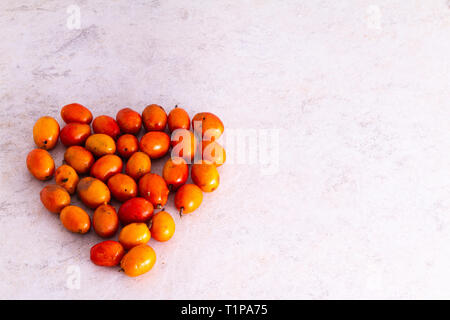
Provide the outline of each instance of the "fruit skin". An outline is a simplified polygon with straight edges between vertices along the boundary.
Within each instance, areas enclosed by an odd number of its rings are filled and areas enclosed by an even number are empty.
[[[186,183],[189,175],[189,170],[188,166],[186,162],[183,158],[169,158],[164,165],[162,175],[170,191],[175,191],[181,186]]]
[[[151,160],[149,156],[145,153],[141,152],[136,152],[131,156],[126,165],[125,171],[127,175],[128,175],[137,181],[144,175],[150,172],[151,168]]]
[[[94,163],[95,159],[91,152],[85,148],[81,146],[70,146],[66,151],[64,155],[64,159],[68,165],[75,169],[78,174],[84,174],[88,172],[91,167]]]
[[[89,136],[85,144],[86,149],[92,152],[94,156],[99,157],[100,157],[107,154],[114,154],[116,150],[116,145],[114,140],[109,136],[105,134],[94,134],[90,136]]]
[[[40,199],[43,204],[50,212],[57,213],[61,212],[62,209],[70,204],[71,199],[69,193],[63,188],[58,185],[46,185],[40,192]]]
[[[101,180],[91,177],[85,177],[80,180],[77,187],[77,192],[78,196],[83,203],[87,206],[92,209],[96,209],[100,205],[109,203],[110,199],[110,192],[108,188]]]
[[[91,134],[91,127],[87,124],[75,123],[70,123],[63,127],[60,133],[60,139],[64,146],[83,145],[87,139]]]
[[[95,245],[91,248],[90,253],[90,258],[93,263],[99,266],[105,266],[110,267],[118,265],[122,259],[125,253],[123,246],[119,242],[110,240],[106,240]]]
[[[178,106],[175,106],[175,108],[171,110],[168,116],[167,123],[168,123],[169,131],[171,132],[177,129],[185,129],[189,130],[190,128],[190,118],[188,114],[183,108],[179,108]]]
[[[71,232],[83,234],[88,232],[91,224],[89,215],[81,208],[73,205],[70,205],[63,208],[60,214],[60,219],[64,227]]]
[[[191,170],[191,176],[192,180],[202,191],[207,192],[211,192],[217,189],[218,185],[219,187],[220,179],[219,174],[215,165],[210,162],[204,161],[200,163],[196,163],[192,165]]]
[[[64,164],[57,168],[57,169],[55,173],[55,178],[56,184],[57,184],[65,189],[69,194],[73,194],[75,192],[77,185],[79,181],[79,177],[75,170],[71,166]]]
[[[118,173],[122,171],[123,165],[121,158],[116,155],[110,154],[100,157],[93,165],[90,171],[90,175],[104,182],[106,182],[109,178]]]
[[[124,158],[128,158],[132,156],[135,152],[139,151],[139,142],[135,135],[127,134],[120,136],[116,143],[117,151],[117,152],[120,156]]]
[[[203,195],[200,188],[194,184],[186,184],[181,186],[179,190],[176,192],[174,202],[175,202],[175,206],[180,212],[185,214],[193,211],[197,209],[200,205],[203,199]]]
[[[136,197],[138,189],[137,185],[134,179],[127,175],[121,173],[117,173],[109,179],[107,184],[110,191],[114,198],[119,201],[122,202],[126,201],[132,198]]]
[[[153,238],[158,241],[163,242],[167,241],[172,238],[175,231],[175,223],[172,217],[169,213],[164,211],[160,211],[153,216],[151,222],[151,227],[150,231]]]
[[[56,146],[60,132],[60,127],[57,121],[53,118],[49,116],[44,116],[37,120],[33,128],[33,138],[35,143],[37,147],[47,150],[51,150]]]
[[[80,104],[76,103],[72,103],[72,104],[65,105],[61,110],[61,116],[63,120],[67,123],[78,122],[76,123],[90,124],[93,118],[92,114],[87,108]]]
[[[121,231],[119,235],[119,241],[123,246],[127,250],[131,248],[141,244],[146,244],[150,240],[151,236],[150,230],[145,223],[132,223],[125,226]]]
[[[197,149],[197,139],[194,133],[188,130],[184,129],[177,129],[172,132],[170,145],[173,147],[171,154],[172,157],[181,157],[190,163],[191,163],[195,156]]]
[[[114,207],[107,204],[103,204],[98,207],[94,212],[92,223],[95,233],[101,237],[107,238],[113,236],[117,232],[119,225],[119,221],[117,213]]]
[[[130,199],[123,203],[119,209],[118,213],[120,221],[125,225],[130,223],[137,222],[144,222],[148,221],[151,217],[154,209],[152,203],[143,198],[139,197],[134,198]]]
[[[143,274],[151,270],[154,265],[156,261],[156,254],[154,250],[149,246],[145,244],[142,244],[132,248],[129,252],[125,254],[121,261],[121,267],[127,276],[135,277]]]
[[[169,193],[169,190],[165,181],[162,177],[157,174],[148,173],[140,179],[138,184],[140,196],[151,202],[154,207],[159,208],[163,207],[167,202],[168,197]]]
[[[27,167],[29,171],[36,179],[44,181],[52,178],[55,170],[55,166],[54,161],[50,154],[46,150],[40,149],[34,149],[28,153],[26,161]]]
[[[152,104],[147,106],[142,113],[142,120],[144,127],[146,131],[162,131],[165,129],[167,121],[167,115],[164,109],[160,106],[156,104]]]
[[[94,133],[99,134],[105,134],[116,140],[117,138],[120,134],[120,129],[115,119],[109,116],[105,115],[102,115],[95,118],[92,124],[93,129]]]
[[[202,129],[202,139],[205,140],[212,140],[210,141],[216,140],[221,136],[224,130],[224,126],[220,118],[213,114],[208,112],[203,112],[195,115],[192,119],[192,126],[194,130],[197,130],[197,126],[195,124],[196,121],[201,121]]]
[[[170,137],[166,133],[158,131],[149,131],[141,138],[139,146],[141,151],[149,155],[151,159],[155,159],[163,157],[168,151],[170,146]]]
[[[217,167],[221,166],[226,160],[226,153],[224,148],[218,143],[214,141],[203,141],[202,144],[202,159],[206,161],[208,161],[212,163]]]
[[[123,133],[136,134],[140,131],[142,124],[142,122],[141,115],[137,112],[129,108],[124,108],[119,111],[116,116],[116,121],[120,128]]]

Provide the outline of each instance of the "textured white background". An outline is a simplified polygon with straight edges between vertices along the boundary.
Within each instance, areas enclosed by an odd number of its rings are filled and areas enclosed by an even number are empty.
[[[450,298],[450,4],[447,0],[413,1],[272,1],[266,0],[232,1],[108,1],[26,1],[1,0],[0,10],[0,298],[314,298]],[[84,236],[71,234],[40,203],[39,192],[45,183],[34,180],[26,170],[25,157],[33,147],[32,127],[38,116],[53,115],[63,124],[59,114],[60,106],[75,101],[89,106],[95,115],[114,114],[125,105],[140,111],[149,103],[159,103],[168,110],[178,103],[192,114],[208,110],[221,116],[227,128],[279,129],[279,171],[273,175],[263,175],[258,164],[229,164],[220,168],[221,187],[205,198],[200,210],[181,220],[176,216],[177,229],[173,240],[162,244],[150,242],[159,256],[156,266],[147,275],[132,279],[113,269],[96,267],[89,260],[89,248],[100,239],[92,232]],[[81,30],[67,29],[67,6],[74,4],[81,8]],[[69,266],[80,267],[81,289],[67,289]],[[57,163],[61,164],[63,148],[60,144],[53,154]],[[160,172],[161,164],[155,164],[152,171]],[[166,208],[174,214],[173,205]]]

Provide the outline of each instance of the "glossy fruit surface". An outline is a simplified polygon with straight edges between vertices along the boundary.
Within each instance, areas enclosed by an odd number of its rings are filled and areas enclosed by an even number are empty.
[[[132,248],[129,252],[125,254],[121,261],[121,267],[127,276],[135,277],[143,274],[151,270],[154,265],[156,261],[156,254],[154,250],[149,246],[145,244],[142,244]]]
[[[137,181],[144,175],[150,172],[151,168],[151,160],[149,156],[145,153],[141,152],[135,152],[129,159],[126,165],[125,171],[127,175],[131,176],[131,177]]]
[[[110,237],[114,235],[118,229],[119,225],[119,221],[117,213],[114,207],[107,204],[103,204],[98,207],[95,211],[93,217],[92,222],[94,230],[100,237],[106,237],[104,238]]]
[[[53,118],[48,116],[44,116],[37,120],[33,128],[33,138],[35,143],[37,147],[42,149],[49,150],[53,149],[57,143],[60,132],[60,127],[57,121]]]
[[[85,146],[87,150],[91,151],[94,156],[99,157],[100,157],[107,154],[114,154],[116,150],[116,148],[115,141],[109,136],[105,134],[94,134],[90,136],[89,136],[86,142]]]
[[[66,151],[64,155],[64,159],[68,165],[75,169],[78,174],[83,174],[88,173],[95,160],[94,157],[90,151],[85,148],[81,146],[70,146]]]
[[[99,266],[105,266],[110,267],[118,265],[122,259],[125,253],[123,246],[119,242],[110,240],[106,240],[95,245],[91,248],[90,253],[90,258],[93,263]]]
[[[192,120],[192,126],[194,130],[198,130],[200,123],[202,129],[201,131],[203,140],[217,140],[222,134],[224,130],[224,126],[221,120],[215,115],[211,113],[207,112],[203,112],[195,115]]]
[[[163,172],[162,176],[166,183],[170,191],[174,191],[178,189],[181,185],[185,184],[188,178],[189,174],[189,170],[188,166],[186,162],[183,158],[169,158],[166,162],[163,168]]]
[[[148,173],[142,177],[139,181],[138,188],[139,186],[139,192],[140,196],[150,201],[155,208],[160,208],[166,204],[168,199],[169,191],[165,181],[162,177],[157,174]]]
[[[121,158],[118,155],[109,154],[101,157],[94,163],[90,170],[90,175],[104,182],[106,182],[109,178],[118,173],[122,171],[123,165]]]
[[[212,141],[203,141],[202,144],[202,159],[206,161],[208,161],[212,163],[217,167],[221,166],[226,160],[226,154],[225,150],[218,142]]]
[[[175,223],[173,217],[169,213],[164,211],[160,211],[153,216],[151,222],[151,229],[150,229],[152,237],[156,240],[162,242],[168,241],[173,235],[175,231]]]
[[[153,213],[153,206],[150,202],[143,198],[139,197],[134,198],[130,199],[123,203],[119,209],[118,215],[120,220],[123,224],[127,224],[135,222],[147,222],[151,217]]]
[[[41,190],[40,195],[40,199],[43,204],[50,212],[57,213],[61,212],[62,209],[70,204],[71,199],[69,193],[63,188],[57,185],[47,185]]]
[[[177,129],[172,132],[171,139],[171,145],[173,148],[171,154],[172,157],[181,157],[190,163],[191,163],[194,158],[195,154],[197,150],[197,139],[194,134],[194,133],[188,130],[184,129]]]
[[[91,177],[85,177],[80,180],[77,187],[77,192],[78,196],[83,203],[90,208],[95,209],[99,206],[103,204],[107,204],[110,200],[110,192],[108,188],[101,180]]]
[[[91,129],[88,124],[74,123],[68,123],[61,131],[60,135],[60,139],[64,146],[84,145],[84,144],[87,139],[91,134]]]
[[[161,106],[154,104],[147,106],[144,110],[142,114],[142,121],[144,126],[147,131],[162,131],[165,129],[167,121],[167,115],[165,111]]]
[[[121,173],[117,173],[109,179],[107,184],[110,191],[114,198],[119,201],[122,202],[126,201],[132,198],[136,197],[138,189],[137,185],[134,179],[127,175]]]
[[[95,118],[92,124],[93,129],[94,133],[101,134],[105,134],[116,140],[117,138],[120,134],[120,129],[115,119],[109,116],[105,115],[102,115]]]
[[[175,106],[175,108],[170,111],[167,121],[170,132],[171,132],[177,129],[185,129],[189,130],[190,128],[190,118],[187,112],[182,108]]]
[[[50,154],[46,150],[40,149],[34,149],[28,153],[26,161],[27,167],[29,171],[36,179],[44,181],[52,178],[55,170],[55,166],[54,161]]]
[[[80,104],[76,103],[72,103],[65,106],[61,109],[61,116],[63,120],[67,123],[72,123],[74,122],[86,124],[90,124],[92,120],[92,114],[87,108]]]
[[[73,194],[75,192],[77,185],[79,181],[79,177],[75,170],[71,166],[64,164],[57,168],[57,169],[55,173],[55,178],[56,184],[57,184],[65,189],[69,194]]]
[[[200,188],[194,184],[186,184],[181,186],[177,192],[176,192],[174,201],[175,203],[175,207],[182,213],[189,213],[197,209],[200,205],[203,199],[203,195]]]
[[[220,179],[219,174],[215,165],[210,162],[203,161],[200,163],[196,163],[192,165],[191,170],[191,176],[192,180],[202,191],[207,192],[211,192],[217,189],[219,185]]]
[[[119,111],[116,116],[116,121],[120,128],[122,133],[136,134],[139,132],[142,125],[142,122],[141,115],[137,112],[129,108],[124,108]]]
[[[122,157],[124,158],[128,158],[132,156],[135,152],[139,151],[139,142],[136,136],[129,134],[125,134],[121,136],[120,136],[116,143],[117,149],[118,154]]]
[[[158,131],[152,131],[148,132],[141,138],[139,147],[141,151],[149,155],[151,159],[155,159],[163,157],[168,152],[170,145],[170,137],[166,133]]]
[[[83,234],[88,232],[91,224],[89,215],[81,208],[73,205],[70,205],[63,208],[60,214],[60,219],[64,227],[71,232]]]
[[[119,235],[119,241],[123,246],[127,250],[138,245],[142,244],[146,244],[151,238],[151,234],[148,227],[146,223],[130,223],[124,227],[121,231]]]

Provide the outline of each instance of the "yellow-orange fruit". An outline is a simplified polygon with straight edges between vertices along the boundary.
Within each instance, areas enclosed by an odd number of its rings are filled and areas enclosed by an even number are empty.
[[[41,201],[46,208],[50,211],[54,213],[59,213],[62,209],[70,204],[71,199],[69,193],[63,188],[57,185],[47,185],[42,189],[40,193],[40,197]]]
[[[194,158],[195,154],[197,150],[197,139],[194,133],[186,129],[177,129],[172,132],[171,141],[171,145],[173,148],[171,152],[171,157],[179,157],[183,158],[190,163]]]
[[[102,115],[95,118],[92,124],[93,129],[94,133],[98,134],[99,133],[106,134],[110,136],[115,140],[116,140],[120,133],[120,129],[116,121],[112,117],[104,115]]]
[[[170,137],[166,133],[159,131],[149,131],[141,138],[139,146],[141,151],[149,155],[151,159],[155,159],[163,157],[168,152],[170,145]]]
[[[119,235],[119,241],[125,249],[131,249],[131,248],[141,244],[146,244],[150,240],[151,236],[149,229],[145,223],[132,223],[125,226],[121,231]]]
[[[129,159],[126,165],[125,171],[127,175],[128,175],[137,181],[141,177],[147,173],[149,173],[151,169],[151,162],[150,158],[146,153],[140,152],[135,152]]]
[[[178,106],[174,106],[176,107],[170,111],[167,121],[170,132],[171,132],[177,129],[185,129],[189,130],[190,128],[190,118],[188,114],[183,108],[179,108]]]
[[[59,135],[60,131],[60,127],[57,121],[53,118],[49,116],[44,116],[37,120],[33,128],[33,138],[35,143],[38,148],[41,148],[46,150],[50,150],[54,148],[58,140]]]
[[[85,177],[80,180],[77,187],[77,193],[80,199],[84,204],[90,208],[95,209],[99,206],[103,204],[107,204],[110,200],[110,192],[108,188],[101,180],[91,177]]]
[[[121,158],[116,155],[109,154],[103,156],[96,161],[91,168],[90,175],[105,182],[111,177],[115,174],[122,171],[123,165]]]
[[[196,163],[192,165],[191,170],[191,176],[192,180],[202,191],[207,192],[211,192],[217,189],[220,181],[219,174],[215,165],[210,162],[204,161],[200,163]]]
[[[202,202],[203,196],[202,191],[197,185],[193,184],[185,184],[179,188],[175,195],[174,202],[175,202],[175,206],[180,212],[180,214],[185,213],[183,214],[189,213],[195,210],[199,207]]]
[[[94,157],[90,151],[81,146],[70,146],[66,151],[64,155],[64,159],[68,165],[75,169],[78,174],[83,174],[87,173],[95,161]]]
[[[117,173],[109,179],[107,184],[110,191],[114,198],[120,202],[124,202],[132,198],[136,197],[138,189],[137,184],[134,179],[127,175],[121,173]]]
[[[124,134],[118,138],[116,145],[118,154],[122,157],[124,158],[128,158],[133,155],[133,154],[139,150],[139,142],[135,135],[128,134]]]
[[[208,161],[212,163],[217,167],[221,166],[226,160],[226,153],[224,148],[218,143],[214,141],[203,141],[202,144],[202,159],[206,161]]]
[[[50,179],[53,175],[55,170],[55,166],[54,161],[50,154],[46,150],[40,149],[33,149],[28,155],[26,161],[28,170],[36,179],[44,181]]]
[[[105,134],[94,134],[90,136],[89,136],[87,140],[85,145],[86,149],[93,153],[94,156],[99,157],[100,157],[107,154],[114,154],[116,150],[116,145],[114,139],[109,136]]]
[[[114,235],[118,229],[119,225],[119,221],[117,213],[114,207],[110,205],[105,204],[99,206],[95,211],[93,217],[92,223],[95,231],[98,235],[105,238],[110,237]]]
[[[161,211],[153,215],[151,222],[151,227],[150,231],[153,238],[158,241],[163,242],[168,241],[173,235],[175,231],[175,223],[173,217],[169,213],[164,211]]]
[[[56,170],[55,175],[55,180],[57,184],[65,189],[70,193],[68,194],[72,194],[75,192],[77,184],[78,184],[79,180],[78,174],[76,172],[71,166],[67,165],[63,164],[65,165],[62,165]]]
[[[60,219],[64,227],[71,232],[83,234],[88,232],[91,224],[89,215],[81,208],[73,205],[70,205],[63,208],[60,214]]]
[[[210,141],[217,140],[221,136],[224,130],[224,126],[220,118],[213,114],[208,112],[203,112],[195,115],[192,119],[192,128],[197,132],[200,124],[201,126],[202,140],[212,140]]]
[[[154,250],[149,246],[145,244],[142,244],[132,248],[122,259],[121,262],[121,267],[127,276],[135,277],[143,274],[151,270],[154,265],[156,261],[156,254]]]
[[[165,129],[167,121],[167,115],[164,109],[160,106],[156,104],[151,104],[145,108],[142,114],[142,121],[144,126],[147,131],[162,131]]]

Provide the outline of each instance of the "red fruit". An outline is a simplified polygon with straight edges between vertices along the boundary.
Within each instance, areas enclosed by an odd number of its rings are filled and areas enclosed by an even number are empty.
[[[116,121],[112,117],[104,115],[102,115],[95,118],[92,124],[93,129],[94,133],[100,134],[98,133],[100,133],[108,135],[114,139],[115,140],[116,140],[120,133],[120,129]]]
[[[154,209],[152,203],[141,197],[137,197],[128,200],[122,204],[120,208],[118,213],[120,221],[124,224],[127,224],[135,222],[147,222],[151,218]]]
[[[123,246],[117,241],[108,240],[99,243],[93,246],[90,251],[90,257],[92,262],[97,265],[102,266],[115,266],[119,264],[121,260],[125,253]]]

